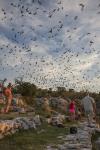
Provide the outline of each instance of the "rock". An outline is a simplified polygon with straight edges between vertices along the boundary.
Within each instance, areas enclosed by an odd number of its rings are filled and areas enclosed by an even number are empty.
[[[67,100],[66,100],[62,98],[57,97],[59,98],[53,98],[53,96],[50,100],[51,106],[60,110],[66,112],[66,109],[68,104]]]
[[[29,128],[33,128],[36,129],[40,124],[41,126],[41,121],[39,115],[35,115],[37,116],[31,118],[25,117],[19,117],[15,119],[11,120],[6,120],[0,121],[0,138],[1,140],[4,136],[13,134],[21,129],[26,130],[31,129]]]
[[[56,149],[61,150],[92,150],[92,148],[91,137],[94,131],[94,129],[92,129],[88,127],[87,128],[87,124],[86,122],[82,122],[84,123],[80,123],[77,127],[78,131],[76,134],[70,134],[60,138],[62,139],[60,140],[63,140],[63,144],[62,145],[60,144],[56,147],[59,147]],[[99,139],[96,144],[97,146],[97,150],[100,150],[100,139]],[[53,150],[52,148],[51,150]]]
[[[63,136],[59,136],[56,138],[60,139],[63,139]]]
[[[41,124],[41,120],[39,115],[37,115],[34,117],[34,121],[36,125],[36,126],[40,126]]]
[[[16,118],[15,121],[16,122],[20,124],[20,127],[18,128],[26,130],[30,128],[29,127],[27,123],[25,122],[24,118]]]
[[[54,126],[63,127],[64,127],[64,124],[63,124],[65,120],[65,115],[64,115],[59,114],[55,115],[48,119],[47,120],[48,123]]]

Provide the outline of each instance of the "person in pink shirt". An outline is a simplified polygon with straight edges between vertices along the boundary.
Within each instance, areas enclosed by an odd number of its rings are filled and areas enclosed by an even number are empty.
[[[73,121],[75,120],[75,101],[73,100],[72,99],[69,105],[69,108],[70,120]]]

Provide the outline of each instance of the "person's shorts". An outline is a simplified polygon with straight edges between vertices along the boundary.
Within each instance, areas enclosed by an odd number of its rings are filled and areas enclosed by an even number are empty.
[[[85,115],[88,116],[93,116],[94,114],[95,113],[91,110],[87,110],[89,111],[85,111]]]
[[[69,112],[71,113],[75,113],[75,110],[74,109],[70,109]]]

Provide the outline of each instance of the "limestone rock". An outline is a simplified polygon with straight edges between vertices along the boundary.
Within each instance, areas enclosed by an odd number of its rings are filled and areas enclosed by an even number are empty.
[[[12,120],[6,120],[0,121],[0,138],[1,140],[4,136],[13,134],[18,131],[22,129],[23,130],[27,130],[31,128],[37,129],[36,128],[41,125],[41,121],[39,115],[37,115],[31,118],[25,117],[19,117]]]

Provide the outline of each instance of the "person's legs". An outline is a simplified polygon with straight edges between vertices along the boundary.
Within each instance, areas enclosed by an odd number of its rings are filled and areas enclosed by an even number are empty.
[[[70,111],[70,121],[72,121],[72,113]]]
[[[93,121],[94,115],[93,111],[90,111],[90,122],[92,125]]]
[[[11,105],[12,100],[13,99],[9,98],[7,100],[6,110],[5,108],[5,113],[8,113]]]
[[[91,111],[90,111],[86,112],[86,113],[88,124],[90,127],[93,122],[93,112]]]
[[[70,114],[70,118],[73,122],[75,119],[75,110],[73,109],[71,109],[69,110]]]
[[[73,119],[75,122],[75,112],[73,112]]]
[[[75,121],[75,113],[74,112],[70,112],[70,119],[71,121]]]

